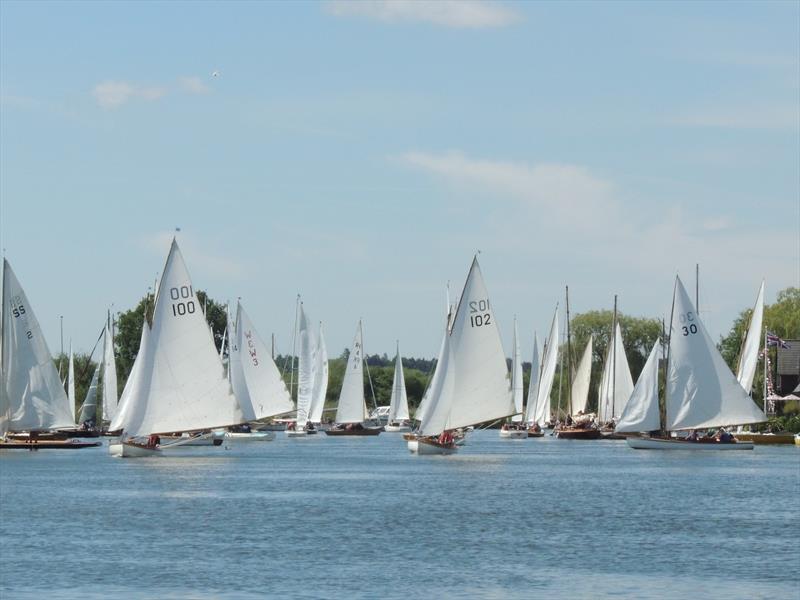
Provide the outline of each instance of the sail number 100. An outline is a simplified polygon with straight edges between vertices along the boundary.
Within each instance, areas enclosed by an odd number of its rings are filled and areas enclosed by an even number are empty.
[[[172,306],[173,316],[179,316],[194,313],[196,309],[195,302],[188,299],[193,297],[193,293],[192,286],[182,286],[180,287],[174,287],[170,288],[170,297],[173,301]],[[185,302],[181,300],[186,300]]]
[[[491,324],[490,305],[488,298],[483,300],[469,301],[470,313],[470,321],[471,327],[478,327]]]

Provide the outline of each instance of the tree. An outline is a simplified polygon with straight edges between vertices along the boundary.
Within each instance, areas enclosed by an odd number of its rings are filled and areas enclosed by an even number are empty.
[[[75,375],[76,415],[79,414],[80,407],[83,403],[95,370],[98,366],[97,362],[92,361],[92,356],[89,354],[79,354],[73,354],[74,370]],[[64,353],[54,356],[54,362],[57,370],[61,364],[64,378],[66,385],[67,367],[69,359],[68,354]],[[101,397],[101,390],[98,389],[98,402]]]

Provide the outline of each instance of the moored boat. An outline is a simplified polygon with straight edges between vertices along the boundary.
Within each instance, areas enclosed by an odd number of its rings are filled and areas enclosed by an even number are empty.
[[[55,439],[30,439],[26,440],[20,439],[0,438],[0,449],[36,450],[53,449],[78,449],[101,446],[103,442],[88,442],[77,439],[67,439],[63,440]]]
[[[627,444],[632,448],[637,449],[670,450],[711,451],[746,450],[752,450],[754,446],[752,442],[733,441],[723,442],[714,439],[708,440],[703,439],[695,441],[691,441],[686,439],[673,438],[643,437],[626,437]]]

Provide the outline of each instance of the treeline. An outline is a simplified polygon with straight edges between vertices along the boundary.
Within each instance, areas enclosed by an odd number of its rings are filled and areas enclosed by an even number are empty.
[[[551,396],[554,405],[566,406],[569,384],[569,363],[575,368],[589,338],[593,335],[593,349],[589,409],[594,410],[597,405],[597,390],[610,340],[613,315],[609,310],[587,312],[573,316],[570,322],[571,338],[571,361],[565,344],[561,345],[563,365],[556,370]],[[153,297],[149,294],[133,308],[117,315],[115,346],[119,393],[121,393],[138,351],[143,321],[152,319]],[[634,317],[618,313],[626,354],[634,381],[638,378],[655,340],[662,335],[662,323],[659,319]],[[787,288],[779,293],[775,303],[765,307],[764,322],[766,329],[785,339],[800,339],[800,288]],[[371,408],[373,395],[377,406],[389,404],[393,383],[394,357],[376,354],[366,356],[365,398]],[[403,357],[407,393],[412,413],[421,400],[435,366],[435,359]],[[741,345],[749,323],[752,308],[741,311],[728,334],[722,337],[718,345],[728,365],[735,372]],[[217,348],[221,347],[227,322],[225,305],[208,298],[201,290],[197,294],[211,328]],[[325,407],[334,407],[338,399],[349,350],[345,349],[340,356],[329,360],[329,383]],[[97,363],[87,354],[79,354],[75,356],[76,390],[78,405],[82,403]],[[289,388],[294,380],[287,365],[291,364],[290,357],[281,354],[274,359]],[[758,369],[752,397],[761,404],[763,396],[763,369]],[[530,362],[523,362],[524,393],[527,397],[531,367]],[[68,356],[55,356],[56,362],[65,378]],[[800,407],[790,403],[784,409],[789,412],[800,412]],[[523,354],[530,360],[532,348],[523,349]],[[543,340],[539,340],[541,361]],[[98,404],[101,405],[100,390],[98,388]],[[775,349],[771,348],[773,363]]]

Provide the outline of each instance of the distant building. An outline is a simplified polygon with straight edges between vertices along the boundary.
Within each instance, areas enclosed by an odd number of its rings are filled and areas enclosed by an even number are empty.
[[[800,384],[800,340],[784,340],[789,347],[785,348],[778,347],[777,352],[777,368],[776,393],[781,396],[785,396],[791,394]]]

